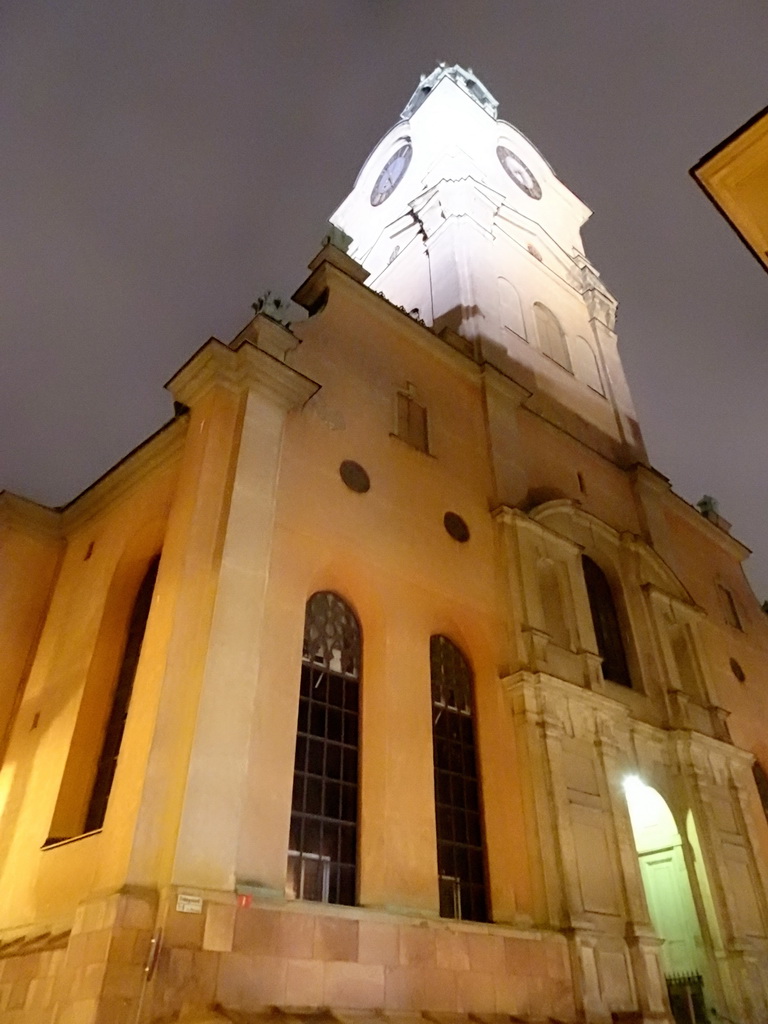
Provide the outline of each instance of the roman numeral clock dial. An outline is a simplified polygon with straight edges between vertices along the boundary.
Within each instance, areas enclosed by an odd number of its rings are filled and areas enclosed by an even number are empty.
[[[542,193],[540,184],[525,163],[508,148],[503,145],[498,145],[496,150],[497,156],[506,173],[523,192],[533,199],[541,199]]]
[[[407,142],[396,150],[394,154],[389,158],[381,171],[374,185],[370,199],[371,205],[377,206],[383,203],[392,193],[404,176],[410,163],[412,155],[412,145]]]

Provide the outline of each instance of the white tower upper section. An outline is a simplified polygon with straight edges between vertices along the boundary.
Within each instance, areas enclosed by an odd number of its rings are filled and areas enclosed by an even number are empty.
[[[496,117],[497,103],[472,74],[458,67],[440,67],[421,83],[401,115],[402,119],[387,133],[366,161],[350,195],[330,219],[354,239],[349,253],[376,276],[389,261],[395,249],[388,242],[404,229],[399,219],[417,220],[433,189],[447,183],[465,183],[467,192],[480,190],[488,205],[542,231],[566,254],[582,250],[580,228],[592,212],[558,180],[548,163],[520,131]],[[482,215],[470,205],[463,215]]]
[[[584,255],[580,229],[592,212],[559,180],[546,160],[520,131],[497,117],[497,103],[471,71],[441,65],[421,82],[396,124],[378,144],[362,168],[353,189],[330,220],[352,239],[348,253],[369,272],[368,285],[436,330],[451,329],[469,341],[480,358],[606,433],[619,432],[617,440],[643,458],[642,445],[613,334],[616,304]],[[614,407],[603,410],[589,398],[589,393]]]

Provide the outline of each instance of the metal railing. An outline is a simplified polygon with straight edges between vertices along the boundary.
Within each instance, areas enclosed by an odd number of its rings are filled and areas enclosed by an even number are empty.
[[[697,973],[681,973],[666,976],[666,981],[670,1005],[676,1024],[709,1024],[704,995],[703,977]]]

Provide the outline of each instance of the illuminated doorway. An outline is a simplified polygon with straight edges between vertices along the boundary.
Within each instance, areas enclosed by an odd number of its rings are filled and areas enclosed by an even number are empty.
[[[697,912],[680,831],[666,802],[658,791],[632,775],[624,784],[637,853],[650,916],[657,936],[664,941],[660,951],[662,967],[667,980],[674,1015],[678,1021],[706,1021],[704,984],[707,968],[701,925]]]

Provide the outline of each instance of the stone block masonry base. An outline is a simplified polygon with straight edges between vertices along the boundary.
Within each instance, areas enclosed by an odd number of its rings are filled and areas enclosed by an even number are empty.
[[[168,1022],[319,1020],[377,1017],[398,1020],[436,1015],[507,1018],[576,1020],[567,941],[561,934],[451,921],[404,918],[393,914],[301,903],[236,907],[234,901],[204,899],[201,913],[177,912],[175,898],[166,901],[130,894],[119,894],[80,907],[70,930],[17,936],[0,944],[0,1024],[164,1024]],[[150,975],[146,972],[152,937],[162,928],[160,951]],[[205,923],[210,913],[216,926]]]

